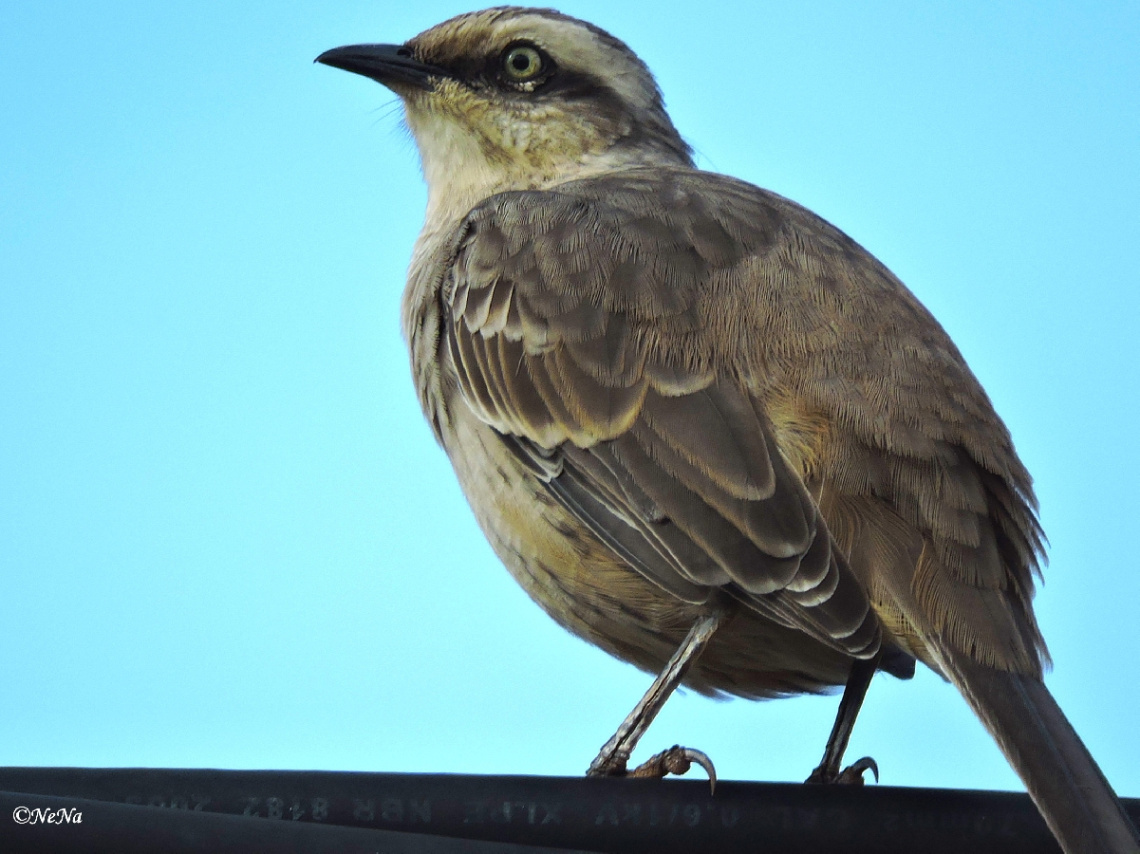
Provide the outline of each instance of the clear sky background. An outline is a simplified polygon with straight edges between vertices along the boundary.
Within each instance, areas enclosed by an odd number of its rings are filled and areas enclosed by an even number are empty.
[[[516,587],[483,540],[417,408],[398,327],[398,301],[425,197],[396,98],[371,81],[311,63],[321,50],[357,41],[398,42],[468,7],[455,2],[2,3],[0,7],[0,571],[0,765],[164,766],[580,774],[651,680],[560,630]],[[1048,683],[1121,794],[1140,797],[1140,561],[1137,557],[1140,401],[1140,8],[1133,2],[1063,3],[665,3],[580,0],[560,7],[624,38],[656,71],[673,117],[706,168],[733,174],[802,202],[849,233],[899,274],[947,327],[994,400],[1036,480],[1052,557],[1036,607],[1057,665]],[[849,756],[874,755],[888,784],[1013,789],[1020,785],[955,691],[926,671],[908,683],[876,678]],[[691,694],[675,699],[646,737],[640,758],[679,741],[708,751],[726,779],[802,780],[818,762],[838,698],[715,702]]]

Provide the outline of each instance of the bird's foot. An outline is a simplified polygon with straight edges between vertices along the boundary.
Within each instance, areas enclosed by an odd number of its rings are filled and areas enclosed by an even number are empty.
[[[865,771],[871,771],[877,783],[879,779],[878,765],[872,757],[863,757],[841,771],[837,768],[830,768],[823,764],[816,768],[804,783],[811,784],[827,784],[864,785],[863,775]]]
[[[587,776],[620,776],[636,778],[663,778],[671,774],[679,776],[686,774],[695,763],[705,770],[708,775],[711,789],[715,791],[717,777],[714,765],[709,756],[701,751],[676,745],[657,754],[631,770],[627,769],[628,755],[618,750],[608,756],[599,756],[591,766]]]
[[[686,774],[694,764],[700,765],[708,775],[711,789],[715,791],[717,777],[715,768],[709,756],[701,751],[676,745],[655,755],[628,773],[629,777],[643,777],[662,778],[670,774],[680,776]]]

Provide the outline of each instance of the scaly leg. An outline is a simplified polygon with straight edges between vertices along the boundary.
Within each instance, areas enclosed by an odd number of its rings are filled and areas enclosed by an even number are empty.
[[[883,655],[881,651],[870,659],[855,659],[851,669],[822,761],[809,777],[806,783],[837,783],[863,785],[863,771],[870,770],[878,781],[878,767],[873,758],[863,757],[840,772],[840,767],[856,719],[873,676]]]
[[[701,618],[693,625],[681,646],[674,654],[646,693],[590,765],[586,776],[613,776],[662,777],[670,773],[684,774],[694,761],[707,771],[713,784],[716,779],[715,770],[710,759],[702,752],[676,746],[657,755],[632,771],[627,771],[627,763],[637,743],[675,689],[680,684],[719,626],[724,616],[719,612]]]

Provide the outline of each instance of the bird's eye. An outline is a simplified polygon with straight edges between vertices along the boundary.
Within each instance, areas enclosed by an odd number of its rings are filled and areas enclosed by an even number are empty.
[[[502,59],[502,68],[508,80],[520,83],[535,80],[545,69],[545,64],[543,56],[536,48],[528,45],[517,45],[504,52]]]

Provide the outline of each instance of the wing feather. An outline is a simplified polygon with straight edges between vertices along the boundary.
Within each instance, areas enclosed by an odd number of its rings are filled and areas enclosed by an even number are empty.
[[[703,602],[715,595],[730,595],[758,613],[852,655],[872,656],[879,645],[878,621],[799,477],[783,458],[759,398],[709,348],[704,290],[719,270],[739,262],[749,248],[740,236],[765,245],[771,237],[729,219],[710,216],[705,202],[689,195],[680,200],[680,222],[638,204],[547,191],[494,196],[469,215],[457,237],[444,295],[445,343],[464,399],[479,418],[494,428],[561,504],[635,570],[683,602]]]
[[[1029,606],[1043,543],[1030,480],[990,402],[947,335],[896,278],[844,234],[791,202],[731,179],[683,169],[632,169],[543,191],[502,193],[476,207],[455,234],[442,296],[445,344],[464,402],[505,440],[565,508],[634,569],[682,601],[701,602],[720,591],[771,619],[855,656],[874,654],[881,620],[896,642],[923,656],[923,631],[937,631],[978,660],[1029,673],[1046,653]],[[822,500],[840,540],[820,513]]]

